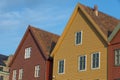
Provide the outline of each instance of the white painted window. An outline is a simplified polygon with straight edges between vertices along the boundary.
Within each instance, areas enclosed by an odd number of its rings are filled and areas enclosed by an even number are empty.
[[[116,66],[120,66],[120,49],[116,49],[115,52],[115,64]]]
[[[78,45],[82,44],[82,31],[78,32],[76,32],[75,37],[75,44]]]
[[[25,49],[25,59],[30,58],[31,54],[31,49],[33,48],[29,47]]]
[[[84,56],[80,56],[79,59],[78,64],[80,65],[78,67],[80,71],[85,71],[86,70],[86,66],[87,60],[86,62],[87,58],[84,54]]]
[[[22,80],[23,76],[23,69],[19,69],[19,75],[18,79],[21,80]]]
[[[38,65],[36,66],[35,67],[34,77],[40,77],[40,65]]]
[[[91,65],[92,69],[99,69],[100,67],[100,53],[98,52],[95,53],[93,53],[91,58],[92,62],[91,60],[92,64],[91,62],[92,67]]]
[[[60,60],[58,63],[58,73],[63,74],[64,72],[64,67],[65,65],[64,60]]]
[[[12,80],[16,80],[17,71],[15,70],[13,70],[13,73]]]

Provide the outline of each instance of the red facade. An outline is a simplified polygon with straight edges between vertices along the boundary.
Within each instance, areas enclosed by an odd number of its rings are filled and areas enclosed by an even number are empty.
[[[117,33],[113,38],[111,41],[109,46],[108,47],[108,80],[120,80],[120,66],[116,66],[115,63],[115,51],[116,49],[120,49],[120,31],[118,32]]]
[[[9,80],[12,80],[13,74],[13,70],[16,70],[17,72],[16,80],[18,80],[19,73],[19,69],[23,69],[23,75],[22,80],[52,80],[52,68],[53,62],[51,58],[50,60],[49,55],[46,59],[46,56],[42,49],[40,48],[38,43],[35,39],[33,34],[29,28],[28,29],[25,34],[18,48],[10,65],[10,75]],[[27,48],[28,47],[32,47],[31,52],[31,54],[30,58],[26,59],[24,58],[25,54],[25,48]],[[40,65],[40,77],[36,78],[34,77],[35,67],[36,65]]]

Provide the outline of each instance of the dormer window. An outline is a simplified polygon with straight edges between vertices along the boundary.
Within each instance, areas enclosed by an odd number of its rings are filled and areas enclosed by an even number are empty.
[[[24,58],[26,59],[30,58],[31,54],[31,49],[33,48],[29,47],[25,49],[25,54]]]
[[[78,45],[82,44],[82,31],[78,32],[76,32],[75,35],[75,44]]]

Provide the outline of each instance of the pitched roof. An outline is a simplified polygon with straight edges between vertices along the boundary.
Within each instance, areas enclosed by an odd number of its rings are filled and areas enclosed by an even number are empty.
[[[28,33],[30,32],[32,36],[37,44],[39,49],[42,51],[43,55],[43,56],[45,59],[49,59],[50,58],[49,54],[50,55],[52,51],[56,44],[59,37],[58,35],[45,31],[34,27],[29,25],[28,28],[25,33],[16,51],[11,62],[10,61],[9,66],[11,66],[19,51],[22,46],[22,44],[23,44]]]
[[[52,58],[60,46],[62,42],[65,37],[65,36],[67,33],[70,27],[70,26],[74,19],[77,13],[78,12],[79,12],[85,16],[85,17],[90,23],[97,33],[101,39],[104,43],[106,46],[108,43],[108,39],[107,41],[108,36],[108,32],[112,32],[113,30],[120,21],[120,20],[114,18],[110,16],[99,11],[98,12],[98,16],[95,15],[94,9],[86,6],[79,3],[78,3],[74,10],[74,11],[69,20],[63,33],[62,34],[62,35],[56,45],[54,50],[53,51],[51,55]]]
[[[120,22],[115,28],[111,34],[108,38],[108,41],[111,42],[112,40],[118,32],[120,29]]]
[[[106,36],[108,37],[110,35],[109,32],[112,32],[116,26],[117,26],[120,21],[120,20],[117,19],[102,12],[98,11],[98,16],[96,16],[93,8],[88,7],[81,4],[80,4],[82,7],[90,16],[100,28],[103,32],[105,35]]]
[[[8,56],[0,54],[0,66],[6,66],[5,62],[4,61],[8,59]]]
[[[34,37],[38,43],[39,47],[41,48],[45,56],[48,58],[51,52],[55,46],[58,40],[59,36],[55,34],[42,30],[31,26],[29,26],[29,27],[32,32],[34,36]]]

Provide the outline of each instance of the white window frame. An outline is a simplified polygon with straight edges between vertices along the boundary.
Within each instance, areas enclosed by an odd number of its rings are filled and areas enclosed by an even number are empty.
[[[78,57],[78,71],[82,72],[80,71],[86,71],[87,69],[87,55],[82,55]],[[80,70],[80,57],[82,57],[85,56],[85,69],[84,70]]]
[[[58,74],[65,74],[65,59],[62,59],[58,61]],[[62,73],[59,73],[59,65],[60,61],[64,61],[64,69]]]
[[[79,31],[75,33],[75,41],[75,45],[82,45],[82,43],[83,31]],[[77,38],[76,37],[77,37],[77,33],[78,33],[81,32],[81,42],[77,44],[76,42]]]
[[[23,69],[19,69],[19,73],[18,80],[22,80],[23,78]]]
[[[114,50],[114,58],[116,59],[114,60],[115,66],[120,66],[120,49],[116,49]],[[117,63],[117,61],[116,62],[117,58],[118,58],[119,60],[118,59],[119,63]],[[116,51],[119,51],[119,53],[116,54]],[[116,55],[119,55],[116,57]],[[119,58],[118,57],[119,57]]]
[[[32,47],[29,47],[25,48],[25,53],[24,58],[26,59],[30,58],[32,49]]]
[[[35,79],[36,78],[40,77],[40,65],[36,65],[35,67],[34,74]]]
[[[99,69],[100,69],[100,62],[101,58],[100,60],[101,56],[100,58],[101,54],[100,56],[101,53],[100,52],[93,52],[95,53],[91,54],[91,68],[92,70]],[[99,55],[99,67],[95,68],[93,68],[93,64],[92,66],[93,62],[93,54],[97,54],[98,53]]]
[[[17,70],[13,70],[12,80],[17,80]]]

